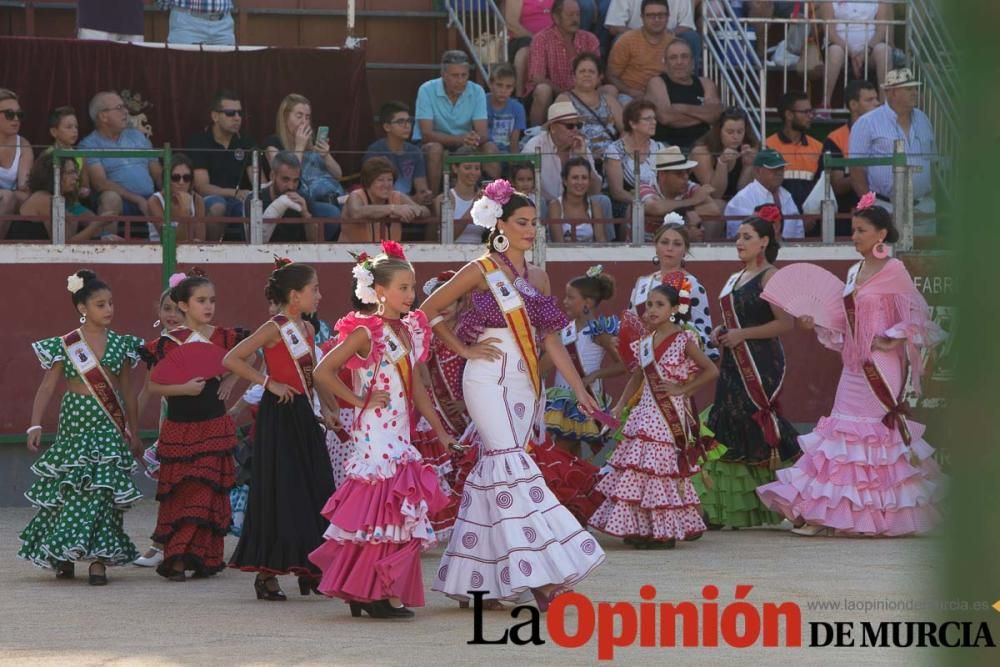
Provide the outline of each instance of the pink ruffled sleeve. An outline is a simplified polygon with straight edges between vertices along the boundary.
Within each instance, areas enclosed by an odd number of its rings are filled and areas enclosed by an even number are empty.
[[[844,336],[842,332],[830,329],[820,326],[815,326],[815,331],[818,341],[825,347],[831,350],[839,352],[843,350],[844,342]]]
[[[345,366],[352,370],[367,368],[382,357],[384,343],[382,334],[383,322],[379,317],[362,315],[356,312],[352,312],[340,319],[334,327],[339,341],[343,341],[358,328],[364,329],[369,337],[371,344],[371,348],[367,357],[361,357],[355,354],[346,362]]]
[[[430,343],[432,339],[432,334],[428,319],[425,313],[419,310],[414,310],[402,320],[409,331],[413,347],[413,350],[417,363],[422,363],[426,361],[429,355],[430,349]]]
[[[895,324],[887,328],[882,335],[889,338],[905,340],[905,348],[908,361],[912,370],[911,381],[917,394],[921,393],[920,379],[923,374],[923,360],[920,353],[920,348],[932,348],[944,341],[947,335],[930,317],[929,309],[923,298],[918,294],[895,297],[897,315],[902,319]]]

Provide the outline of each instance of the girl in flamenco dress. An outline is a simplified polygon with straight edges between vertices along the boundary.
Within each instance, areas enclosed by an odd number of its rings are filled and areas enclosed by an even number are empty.
[[[852,239],[863,260],[850,269],[844,293],[842,326],[832,329],[816,326],[812,317],[804,316],[798,321],[803,328],[815,329],[820,343],[842,354],[843,367],[831,415],[820,420],[813,432],[798,438],[804,454],[794,466],[778,471],[776,481],[756,489],[764,504],[800,525],[792,531],[800,535],[897,536],[929,532],[940,518],[935,502],[939,494],[940,476],[931,448],[923,438],[924,426],[906,418],[902,403],[908,369],[915,389],[919,392],[923,366],[919,348],[933,348],[945,338],[943,331],[930,320],[928,307],[902,262],[888,256],[887,244],[899,238],[888,211],[874,204],[875,196],[871,192],[861,200],[852,220]]]
[[[414,408],[430,423],[440,441],[448,446],[455,442],[440,423],[416,367],[427,358],[431,332],[422,311],[409,312],[415,298],[415,276],[398,243],[386,241],[381,254],[372,259],[361,253],[354,269],[357,297],[364,303],[378,306],[375,315],[349,314],[336,324],[339,344],[325,356],[315,374],[324,402],[339,398],[356,406],[350,432],[355,449],[346,466],[347,480],[323,507],[322,514],[329,522],[324,541],[309,557],[323,574],[317,589],[323,594],[348,601],[353,618],[364,613],[373,618],[406,618],[415,615],[410,607],[424,606],[420,553],[436,543],[435,533],[427,516],[448,504],[433,467],[424,462],[410,441]],[[344,385],[338,373],[345,366],[352,370],[352,386]]]
[[[635,369],[613,413],[620,415],[630,397],[641,389],[640,399],[630,412],[623,431],[624,438],[609,461],[610,471],[596,488],[607,497],[591,519],[590,525],[609,534],[622,538],[637,549],[673,548],[678,540],[693,540],[700,536],[706,528],[701,516],[699,498],[690,479],[700,471],[696,461],[702,455],[697,421],[689,396],[718,377],[718,370],[702,350],[697,335],[678,323],[687,315],[688,303],[683,303],[677,290],[662,283],[649,290],[645,304],[646,320],[652,331],[633,343],[633,355],[637,360]]]

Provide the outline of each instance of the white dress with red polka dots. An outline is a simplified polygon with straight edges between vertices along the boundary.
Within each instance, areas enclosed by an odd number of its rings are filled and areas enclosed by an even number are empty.
[[[623,438],[608,463],[611,470],[596,487],[607,498],[590,520],[590,525],[611,535],[634,539],[660,541],[689,538],[707,529],[701,516],[699,499],[689,478],[700,470],[697,466],[690,466],[685,475],[679,468],[678,451],[669,427],[658,406],[648,382],[644,382],[640,399],[629,415],[623,431]],[[698,372],[698,365],[686,355],[685,349],[689,340],[697,340],[694,333],[685,330],[679,333],[655,362],[666,380],[682,385]],[[689,399],[682,397],[670,397],[679,416],[690,410]],[[633,354],[638,358],[639,340],[632,343]]]

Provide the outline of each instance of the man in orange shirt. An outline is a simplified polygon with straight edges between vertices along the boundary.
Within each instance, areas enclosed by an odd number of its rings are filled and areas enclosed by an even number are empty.
[[[783,128],[766,139],[766,146],[778,152],[787,164],[783,186],[788,190],[799,209],[810,193],[818,175],[822,150],[822,143],[806,134],[810,129],[814,112],[808,95],[800,91],[790,91],[781,98],[778,107],[779,116],[783,119]]]
[[[643,0],[641,7],[642,27],[625,32],[614,44],[609,55],[607,71],[608,83],[616,87],[620,95],[628,97],[623,102],[644,97],[648,81],[664,71],[664,56],[666,48],[674,38],[673,34],[666,28],[669,16],[669,12],[667,0]]]
[[[850,115],[848,122],[830,133],[824,142],[822,148],[824,155],[828,152],[834,157],[842,158],[848,156],[850,129],[859,117],[879,106],[877,86],[867,80],[859,79],[850,82],[845,89],[844,96]],[[847,169],[830,170],[829,175],[833,191],[837,198],[839,212],[844,213],[850,212],[857,204],[858,198],[852,187]],[[836,232],[837,236],[850,234],[850,221],[846,220],[846,225],[839,219]]]

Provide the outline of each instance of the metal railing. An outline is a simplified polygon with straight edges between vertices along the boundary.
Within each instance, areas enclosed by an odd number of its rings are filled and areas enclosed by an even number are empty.
[[[456,28],[462,41],[472,56],[475,65],[483,81],[488,81],[490,66],[507,61],[506,53],[508,33],[504,17],[494,0],[445,0],[449,21],[448,26]]]
[[[766,92],[766,72],[743,22],[734,12],[729,2],[710,2],[703,3],[704,46],[703,57],[706,76],[719,84],[721,100],[724,106],[735,106],[743,110],[749,119],[751,127],[759,139],[764,139],[766,117],[764,107]]]

